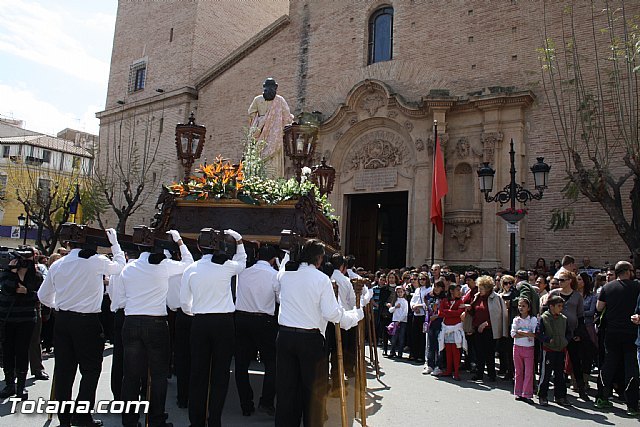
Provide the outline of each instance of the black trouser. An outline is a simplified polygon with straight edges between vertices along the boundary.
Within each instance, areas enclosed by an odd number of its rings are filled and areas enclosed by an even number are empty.
[[[2,344],[3,358],[5,378],[6,381],[12,380],[16,377],[21,380],[23,387],[27,373],[29,361],[29,347],[33,330],[36,322],[30,321],[13,322],[9,321],[4,323],[4,338]]]
[[[580,341],[574,341],[572,338],[567,346],[567,349],[570,361],[571,361],[573,376],[574,377],[579,391],[581,392],[585,390],[585,385],[584,381],[582,363],[582,359],[583,343]]]
[[[36,308],[36,313],[37,315],[30,341],[29,348],[29,363],[32,376],[44,372],[44,367],[42,361],[41,335],[42,327],[42,319],[40,303],[37,303]]]
[[[168,362],[169,354],[169,338],[167,321],[165,316],[125,316],[122,332],[122,339],[124,351],[124,372],[121,398],[125,401],[135,401],[139,399],[141,384],[141,379],[150,375],[151,383],[150,388],[149,425],[153,427],[165,425],[165,404],[167,389]],[[139,413],[123,413],[122,420],[124,426],[136,426],[139,418]]]
[[[277,339],[277,401],[275,421],[275,427],[298,427],[302,418],[304,427],[315,427],[323,425],[327,381],[328,375],[328,364],[324,347],[324,339],[320,332],[297,332],[289,330],[281,326]]]
[[[104,294],[101,306],[100,320],[103,326],[104,333],[106,341],[113,343],[114,325],[114,313],[110,310],[111,302],[110,298],[108,294]]]
[[[504,337],[498,341],[499,349],[500,373],[508,377],[513,377],[514,373],[514,362],[513,357],[514,343],[514,339],[510,337]]]
[[[177,401],[183,405],[187,405],[189,400],[189,386],[191,363],[191,346],[190,341],[192,317],[187,315],[179,308],[176,313],[175,323],[174,346],[174,363],[177,382]]]
[[[485,365],[487,369],[487,375],[492,379],[496,377],[495,364],[495,353],[496,341],[493,337],[492,328],[486,327],[481,334],[480,332],[475,333],[475,340],[477,355],[476,353],[477,365],[477,376],[483,376]]]
[[[391,323],[392,319],[391,317],[385,317],[381,316],[380,319],[380,327],[381,333],[382,334],[378,335],[382,337],[382,342],[384,354],[388,351],[388,346],[390,338],[389,334],[388,333],[387,327]]]
[[[638,348],[635,344],[636,334],[630,334],[618,333],[608,329],[604,340],[605,352],[605,357],[604,364],[600,372],[598,384],[599,394],[606,399],[610,397],[614,381],[617,377],[616,373],[620,370],[624,370],[624,386],[626,402],[629,409],[637,411],[638,407],[639,382],[638,361]],[[623,364],[618,364],[622,358]]]
[[[41,333],[42,345],[44,349],[49,350],[54,347],[54,335],[56,312],[52,309],[46,306],[46,310],[48,310],[49,314],[47,318],[43,319],[42,328]]]
[[[263,378],[262,392],[259,404],[267,406],[273,406],[275,397],[276,353],[275,342],[277,334],[277,325],[275,316],[252,314],[236,311],[235,320],[236,345],[235,350],[235,377],[242,410],[250,410],[254,409],[253,392],[250,384],[248,371],[250,363],[255,357],[256,351],[260,352],[260,359],[265,365],[265,374]]]
[[[564,351],[548,351],[542,350],[542,358],[540,380],[538,391],[538,396],[543,399],[547,399],[550,380],[553,372],[554,378],[554,398],[557,399],[566,397],[566,385],[564,372],[565,358]]]
[[[416,315],[414,314],[410,333],[412,336],[410,352],[410,357],[418,361],[424,361],[426,340],[426,336],[423,332],[423,325],[425,320],[425,316]]]
[[[119,309],[114,313],[113,320],[114,320],[113,333],[112,365],[110,378],[111,384],[111,390],[115,401],[116,400],[121,400],[122,382],[124,374],[123,373],[123,367],[124,351],[122,339],[122,329],[125,317],[124,313],[124,309]]]
[[[102,367],[104,343],[104,337],[98,313],[88,314],[65,311],[57,311],[55,327],[55,348],[54,389],[56,401],[69,401],[72,397],[72,389],[78,366],[82,377],[76,401],[87,401],[92,409],[95,401],[96,390]],[[57,414],[61,424],[70,424],[71,413],[64,411]],[[90,419],[92,415],[82,414],[78,416],[85,419]]]
[[[331,387],[335,389],[340,388],[340,382],[338,366],[337,347],[335,328],[335,324],[329,321],[325,334],[325,338],[327,355],[327,359],[331,364],[330,372],[331,380]],[[357,328],[352,328],[348,330],[341,329],[342,352],[343,358],[343,366],[345,374],[349,377],[355,376],[355,354],[356,336]]]
[[[228,389],[230,366],[234,351],[235,332],[233,313],[216,313],[214,314],[196,314],[193,319],[191,330],[191,366],[189,408],[189,416],[191,427],[204,427],[207,421],[207,405],[208,407],[208,427],[220,427],[222,413]]]

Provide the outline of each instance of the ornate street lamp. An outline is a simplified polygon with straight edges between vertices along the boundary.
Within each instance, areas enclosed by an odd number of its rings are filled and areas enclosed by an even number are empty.
[[[18,224],[20,228],[24,227],[24,232],[23,245],[26,245],[28,226],[28,222],[29,216],[27,211],[27,215],[26,218],[22,212],[17,219],[18,219]]]
[[[184,180],[187,182],[191,173],[191,168],[195,160],[201,156],[206,134],[206,127],[204,126],[195,124],[195,117],[192,111],[189,118],[188,124],[180,124],[176,125],[176,142],[177,154],[185,170]]]
[[[294,123],[290,125],[285,126],[283,140],[285,154],[291,159],[295,167],[297,180],[300,181],[302,167],[309,166],[316,148],[318,130],[317,126],[306,124],[300,124]]]
[[[326,159],[323,157],[320,165],[317,165],[312,168],[311,178],[312,182],[318,186],[321,196],[325,194],[329,195],[333,190],[335,180],[336,170],[332,167],[326,164]]]
[[[484,162],[477,172],[480,190],[484,194],[485,202],[498,202],[501,206],[510,202],[510,208],[498,213],[503,219],[511,224],[515,224],[519,221],[523,219],[526,212],[525,208],[516,210],[515,205],[516,201],[525,204],[532,200],[540,200],[543,196],[543,192],[548,186],[548,180],[549,172],[551,167],[543,161],[544,157],[537,157],[537,162],[531,168],[534,178],[534,186],[538,193],[534,193],[524,188],[516,182],[515,155],[513,139],[510,140],[510,174],[511,178],[509,184],[492,196],[490,194],[493,190],[493,182],[495,174],[495,170],[489,166],[489,162]],[[515,273],[515,230],[510,230],[510,270]]]

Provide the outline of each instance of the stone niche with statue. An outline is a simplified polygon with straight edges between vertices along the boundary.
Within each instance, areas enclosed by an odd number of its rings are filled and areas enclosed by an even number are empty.
[[[201,164],[191,171],[202,150],[206,129],[195,123],[193,112],[188,124],[179,124],[176,128],[176,145],[178,156],[185,170],[183,181],[164,186],[155,206],[157,211],[151,225],[158,234],[170,229],[177,229],[186,237],[196,238],[202,228],[210,227],[219,230],[230,229],[243,230],[244,240],[275,244],[279,243],[282,230],[290,230],[305,239],[314,238],[322,240],[331,252],[338,251],[341,245],[337,220],[327,198],[333,187],[335,170],[323,160],[321,164],[311,167],[317,136],[317,127],[309,123],[294,123],[284,129],[284,152],[295,166],[296,176],[286,179],[269,179],[264,176],[259,143],[247,133],[244,158],[237,163],[218,157],[214,162]]]

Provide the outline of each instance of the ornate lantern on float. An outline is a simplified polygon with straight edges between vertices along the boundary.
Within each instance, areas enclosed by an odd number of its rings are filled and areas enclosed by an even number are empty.
[[[332,166],[326,164],[326,159],[323,157],[320,165],[317,165],[312,168],[311,179],[314,184],[318,186],[321,196],[326,194],[329,195],[333,190],[335,180],[336,172],[335,168],[331,167]]]
[[[302,125],[295,123],[290,125],[285,126],[283,140],[285,154],[293,163],[295,167],[297,180],[300,181],[302,167],[309,166],[315,152],[317,141],[318,127],[307,124]]]
[[[184,180],[188,182],[191,172],[191,168],[195,160],[201,156],[206,134],[206,127],[195,123],[195,117],[192,111],[189,118],[188,124],[180,124],[176,125],[176,145],[178,158],[185,170]]]

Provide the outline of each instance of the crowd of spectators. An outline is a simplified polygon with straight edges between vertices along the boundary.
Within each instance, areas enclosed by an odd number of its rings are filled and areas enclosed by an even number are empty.
[[[373,281],[373,309],[379,345],[384,356],[397,360],[404,360],[423,366],[423,374],[460,381],[464,371],[471,373],[469,380],[491,384],[498,380],[512,382],[515,399],[533,404],[536,395],[540,406],[548,406],[549,383],[553,383],[554,403],[568,407],[572,405],[567,396],[567,383],[578,399],[593,403],[599,410],[610,407],[613,390],[626,403],[628,416],[638,416],[638,398],[640,354],[640,267],[624,261],[595,268],[586,256],[580,266],[571,255],[547,264],[545,258],[539,258],[531,269],[511,272],[500,269],[489,271],[469,270],[457,272],[445,265],[436,264],[368,272],[360,268],[357,273]]]

